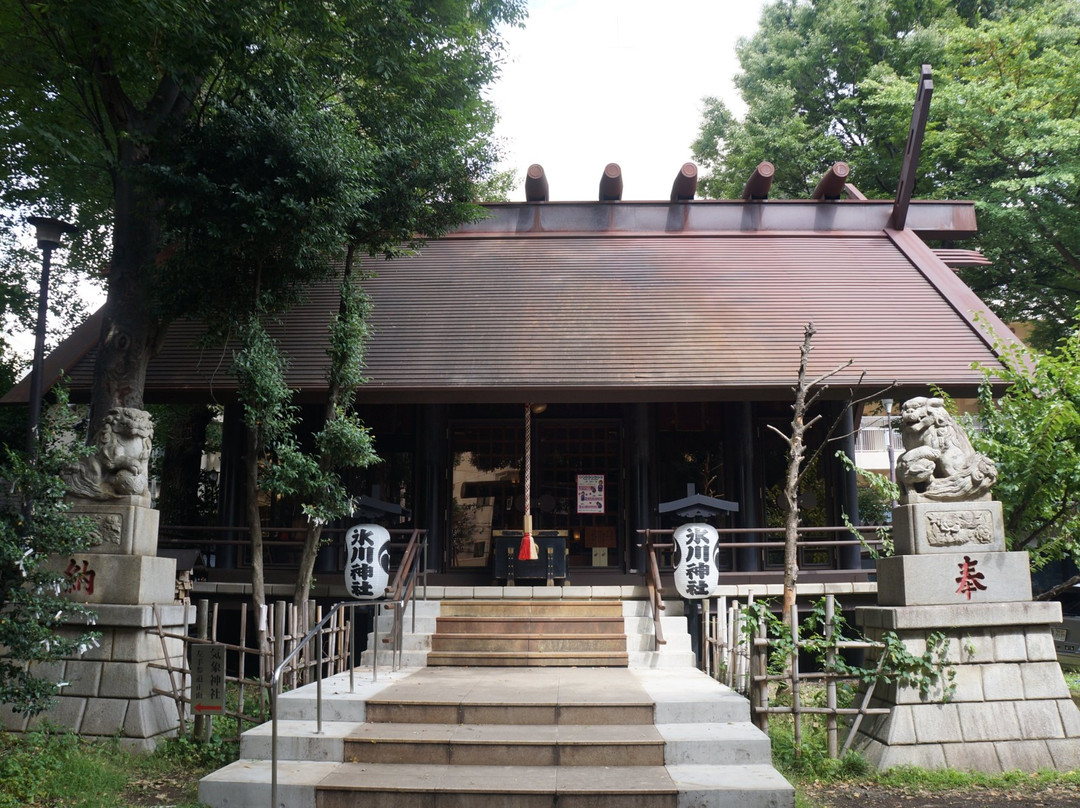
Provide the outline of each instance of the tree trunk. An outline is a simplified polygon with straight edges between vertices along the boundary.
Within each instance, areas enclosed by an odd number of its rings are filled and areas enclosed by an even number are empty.
[[[800,469],[804,450],[803,441],[802,413],[797,413],[789,449],[789,458],[784,493],[786,507],[785,524],[785,540],[783,598],[783,615],[788,615],[796,600],[796,589],[799,569],[798,562],[798,529],[800,521],[799,498],[799,487]]]
[[[313,576],[313,571],[321,541],[323,525],[309,520],[296,583],[293,600],[299,614],[306,615]],[[342,399],[342,391],[338,383],[339,374],[332,369],[328,382],[327,399],[324,411],[324,427],[337,417],[339,403]],[[350,281],[355,253],[355,245],[350,244],[347,249],[343,278],[344,283]],[[320,469],[323,473],[330,471],[330,460],[324,455],[319,458]],[[339,317],[344,314],[346,303],[343,297],[339,297]],[[346,361],[352,361],[350,356]]]
[[[245,505],[252,554],[251,567],[252,603],[256,620],[257,632],[257,645],[264,657],[269,651],[268,635],[264,614],[266,603],[261,516],[259,509],[259,484],[258,475],[260,442],[257,430],[248,427],[245,431],[245,454],[244,459],[246,500]]]
[[[313,571],[321,543],[322,525],[309,522],[305,537],[305,541],[300,560],[294,592],[293,602],[298,614],[306,615],[314,576]]]
[[[800,361],[790,436],[787,440],[789,449],[784,492],[785,501],[787,508],[785,518],[785,561],[783,595],[783,615],[787,617],[796,601],[796,590],[798,574],[798,528],[800,523],[799,492],[805,448],[805,433],[814,422],[807,423],[808,393],[811,385],[807,382],[806,373],[813,337],[816,332],[813,323],[808,323],[804,330],[804,339],[800,352]]]
[[[108,290],[94,373],[89,432],[95,434],[107,412],[116,406],[144,409],[143,394],[148,363],[158,348],[164,328],[152,295],[152,275],[158,250],[159,228],[155,218],[156,202],[136,177],[140,164],[147,158],[144,150],[125,140],[120,144],[120,167],[115,178],[115,205],[113,231],[113,253],[108,278]]]

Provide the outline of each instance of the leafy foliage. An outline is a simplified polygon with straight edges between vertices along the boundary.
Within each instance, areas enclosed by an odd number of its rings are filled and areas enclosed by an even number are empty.
[[[1044,353],[1018,346],[1002,347],[1004,368],[986,370],[986,381],[980,395],[979,429],[970,429],[973,447],[994,460],[1000,472],[993,494],[1002,502],[1007,540],[1011,549],[1029,551],[1035,570],[1052,560],[1067,559],[1080,564],[1080,380],[1080,316],[1074,322],[1073,331],[1052,350]],[[1008,391],[995,401],[989,382],[1008,382]]]
[[[72,263],[108,274],[107,328],[99,349],[93,413],[105,412],[114,405],[141,406],[145,365],[172,319],[190,313],[227,325],[286,309],[306,284],[329,276],[331,260],[351,244],[372,255],[394,255],[477,214],[471,203],[476,185],[490,174],[495,155],[488,139],[495,115],[481,92],[497,71],[502,25],[515,23],[524,13],[524,0],[444,0],[436,4],[411,0],[253,0],[241,4],[175,0],[132,0],[121,7],[106,0],[60,0],[48,3],[9,3],[0,8],[0,99],[6,114],[0,130],[0,207],[56,214],[81,226]]]
[[[91,529],[86,519],[73,517],[64,501],[65,485],[60,475],[78,456],[65,438],[74,421],[61,391],[58,403],[47,412],[40,428],[42,447],[34,463],[6,446],[0,477],[5,483],[5,495],[0,502],[0,649],[0,701],[18,712],[33,715],[48,709],[61,684],[47,673],[52,662],[78,654],[97,643],[97,634],[65,625],[72,620],[92,625],[95,613],[87,607],[69,600],[61,594],[71,583],[56,567],[56,558],[62,559],[92,544]]]
[[[937,687],[944,701],[955,691],[955,672],[946,664],[949,642],[941,632],[933,632],[926,638],[924,650],[915,654],[895,632],[883,632],[872,665],[858,666],[849,663],[839,651],[838,642],[866,640],[852,630],[844,617],[838,602],[831,622],[826,617],[825,599],[813,603],[810,611],[800,623],[798,637],[800,651],[807,654],[827,672],[836,673],[863,683],[878,681],[917,688],[925,699]],[[790,624],[772,611],[773,606],[770,600],[758,600],[744,608],[742,630],[752,637],[760,621],[764,619],[769,640],[769,672],[780,673],[786,669],[796,648]]]
[[[890,528],[886,523],[890,514],[892,505],[899,498],[899,486],[884,475],[855,466],[854,462],[845,452],[839,451],[834,455],[847,471],[856,473],[863,483],[859,491],[859,515],[864,524],[877,525],[876,536],[881,545],[881,551],[865,542],[864,535],[850,520],[847,513],[842,513],[843,522],[851,534],[861,542],[872,558],[876,559],[882,556],[893,556],[895,549]]]
[[[737,198],[757,162],[770,159],[776,166],[772,195],[805,198],[830,164],[843,159],[852,165],[852,180],[869,198],[894,196],[910,119],[915,85],[922,63],[933,66],[934,93],[915,192],[919,197],[975,199],[982,228],[976,244],[993,262],[993,266],[964,269],[963,277],[1003,318],[1035,321],[1040,345],[1050,345],[1063,334],[1080,293],[1080,149],[1080,87],[1074,79],[1080,69],[1080,7],[1072,0],[1004,0],[956,3],[932,0],[777,0],[764,8],[758,33],[738,45],[742,71],[735,81],[749,109],[741,122],[717,99],[708,99],[693,154],[708,173],[699,186],[709,196]]]

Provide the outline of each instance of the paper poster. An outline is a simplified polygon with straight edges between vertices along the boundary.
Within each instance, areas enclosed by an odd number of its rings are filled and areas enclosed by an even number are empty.
[[[605,514],[605,474],[578,474],[577,479],[577,514]]]

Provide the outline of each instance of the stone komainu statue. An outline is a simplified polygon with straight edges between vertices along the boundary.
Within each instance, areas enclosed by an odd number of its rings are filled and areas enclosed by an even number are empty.
[[[135,408],[114,408],[108,412],[96,436],[94,453],[85,458],[64,477],[70,495],[95,500],[103,500],[130,496],[149,504],[148,473],[153,427],[149,413]]]
[[[897,479],[900,484],[902,500],[909,502],[926,501],[970,501],[989,499],[991,487],[997,479],[997,470],[994,462],[974,450],[967,436],[946,409],[941,398],[917,397],[904,402],[901,412],[901,431],[905,451],[897,460]]]

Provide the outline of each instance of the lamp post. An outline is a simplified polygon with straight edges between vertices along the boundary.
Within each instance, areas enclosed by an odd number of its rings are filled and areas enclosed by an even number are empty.
[[[27,439],[27,447],[28,457],[32,460],[36,459],[38,446],[38,430],[40,418],[43,380],[44,345],[46,326],[49,278],[52,251],[60,245],[61,238],[64,234],[76,232],[75,227],[58,219],[47,217],[32,216],[25,219],[28,223],[35,226],[38,245],[43,253],[43,262],[38,303],[38,311],[35,332],[35,342],[31,374]]]
[[[891,398],[883,398],[881,402],[886,411],[887,423],[886,437],[889,468],[889,480],[895,486],[896,482],[895,467],[895,461],[892,434],[892,419],[891,412],[893,401]],[[893,504],[894,508],[897,504],[894,500]]]

